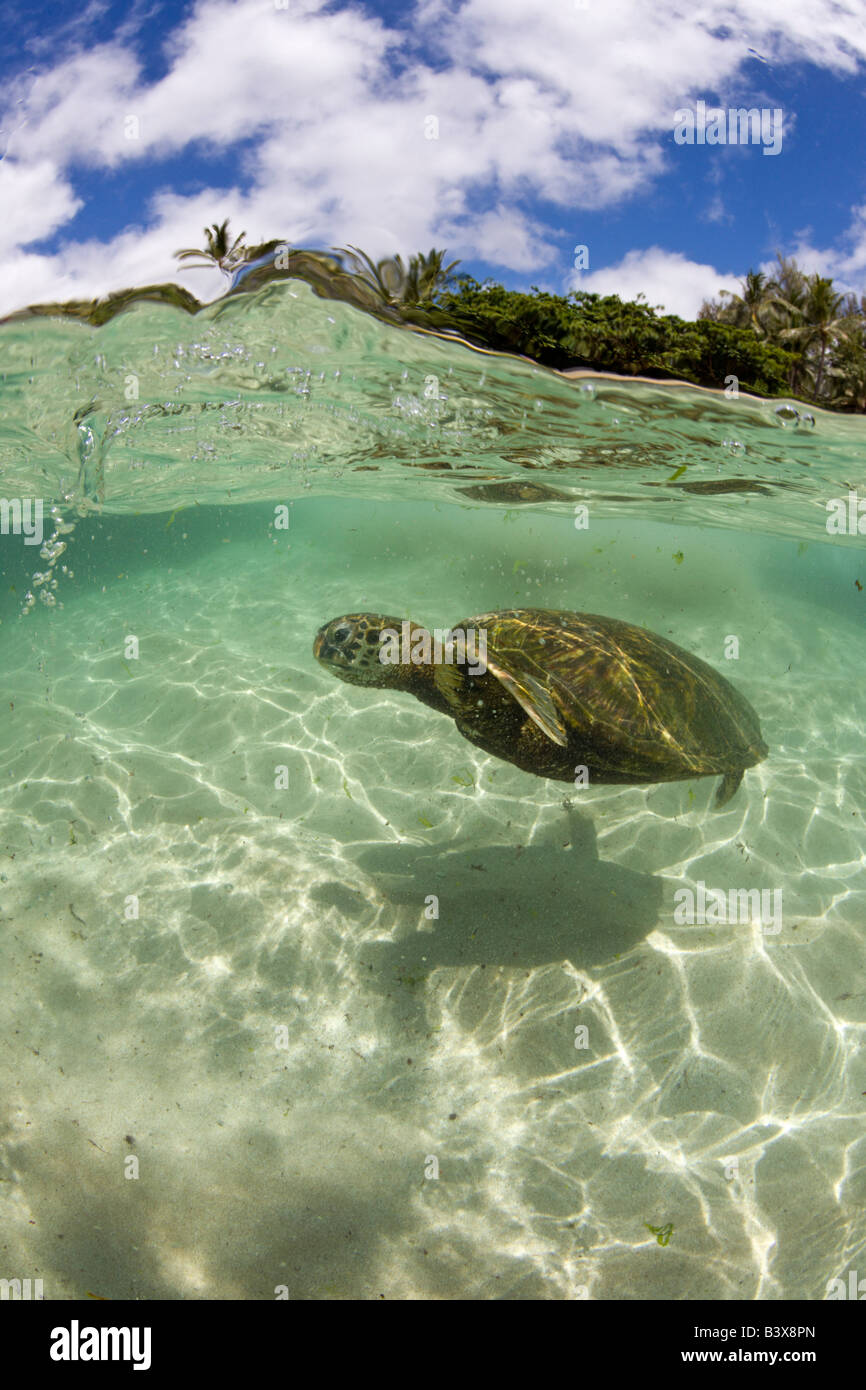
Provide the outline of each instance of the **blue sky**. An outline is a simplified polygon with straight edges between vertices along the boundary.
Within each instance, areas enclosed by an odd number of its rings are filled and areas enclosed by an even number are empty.
[[[450,0],[343,2],[339,0],[139,0],[89,4],[72,16],[53,0],[7,0],[0,40],[0,200],[0,313],[37,300],[96,295],[127,285],[175,278],[206,299],[223,288],[220,273],[176,268],[174,249],[200,244],[203,225],[227,217],[252,240],[279,236],[296,245],[358,244],[375,256],[443,246],[475,276],[563,291],[574,286],[646,298],[684,315],[781,251],[859,293],[866,291],[866,19],[863,0],[740,0],[722,9],[704,0]],[[768,156],[760,144],[676,144],[676,111],[695,110],[700,100],[709,108],[782,109],[782,149]],[[577,245],[588,247],[588,270],[574,270]]]

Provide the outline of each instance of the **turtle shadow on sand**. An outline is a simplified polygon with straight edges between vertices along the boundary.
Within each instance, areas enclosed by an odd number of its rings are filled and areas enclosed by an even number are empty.
[[[521,847],[501,844],[467,850],[453,849],[419,852],[408,846],[384,846],[366,851],[357,859],[360,867],[391,902],[416,908],[416,921],[434,930],[418,930],[394,942],[372,942],[361,952],[363,963],[380,972],[424,974],[438,967],[481,965],[527,968],[568,959],[577,968],[597,966],[634,947],[658,922],[663,888],[660,878],[599,860],[593,821],[565,804],[568,822],[551,827],[545,841]],[[438,919],[427,922],[424,917],[425,902],[433,895],[438,899]]]

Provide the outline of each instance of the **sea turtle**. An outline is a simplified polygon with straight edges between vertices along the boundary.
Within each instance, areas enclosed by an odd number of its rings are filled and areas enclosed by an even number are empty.
[[[588,783],[649,783],[722,775],[714,806],[721,809],[737,791],[745,769],[763,760],[768,752],[756,713],[746,699],[712,667],[661,636],[627,622],[593,614],[525,608],[480,614],[447,630],[430,631],[406,620],[364,612],[337,617],[320,629],[314,641],[314,657],[336,676],[353,684],[408,691],[428,705],[452,717],[462,735],[483,750],[538,776],[575,783],[580,768],[586,768]]]

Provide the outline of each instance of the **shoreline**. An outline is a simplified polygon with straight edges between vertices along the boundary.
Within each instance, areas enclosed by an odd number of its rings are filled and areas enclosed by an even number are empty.
[[[738,399],[745,398],[763,403],[774,401],[781,403],[791,402],[796,405],[796,397],[764,397],[742,390],[738,390],[737,398],[725,397],[725,389],[708,387],[682,379],[664,378],[653,378],[637,375],[627,375],[611,372],[579,368],[554,369],[557,374],[571,380],[586,378],[601,378],[618,382],[634,382],[662,388],[681,386],[729,399]],[[821,409],[810,405],[810,410]]]
[[[817,410],[834,416],[842,413],[809,403],[792,396],[768,397],[738,389],[737,398],[727,397],[724,388],[707,387],[684,379],[651,377],[584,368],[557,368],[548,366],[522,354],[495,349],[484,348],[467,340],[457,333],[449,333],[409,324],[410,329],[420,335],[434,337],[440,340],[459,344],[474,352],[485,355],[520,360],[539,370],[548,371],[569,380],[576,380],[588,378],[609,380],[615,382],[645,384],[663,389],[674,386],[687,388],[727,399],[745,399],[762,403],[792,404],[796,409],[807,408],[811,413]]]

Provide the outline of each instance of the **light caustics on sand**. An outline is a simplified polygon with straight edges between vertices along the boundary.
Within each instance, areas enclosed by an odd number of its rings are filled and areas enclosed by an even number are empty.
[[[387,329],[296,287],[290,331],[277,329],[272,299],[194,321],[139,309],[112,324],[113,339],[46,322],[28,326],[34,378],[5,383],[19,435],[2,435],[3,493],[59,503],[67,547],[23,620],[27,583],[50,564],[3,538],[0,907],[5,1095],[0,1112],[0,1201],[10,1277],[39,1265],[50,1297],[269,1297],[282,1282],[298,1297],[816,1298],[862,1256],[864,924],[862,637],[857,540],[828,536],[823,505],[850,480],[863,425],[819,415],[813,428],[778,422],[774,406],[716,401],[679,389],[600,383],[592,397],[553,375]],[[447,719],[396,693],[360,691],[331,680],[311,658],[312,635],[332,614],[369,608],[426,621],[520,604],[607,613],[640,622],[721,667],[724,638],[739,637],[735,680],[758,711],[770,752],[719,816],[710,814],[711,782],[573,789],[530,776],[469,746]],[[696,885],[782,891],[779,932],[753,921],[677,923],[675,892]],[[762,491],[682,488],[740,479]],[[138,401],[122,400],[128,372],[140,372]],[[140,1157],[140,1181],[122,1181],[127,1154]]]

